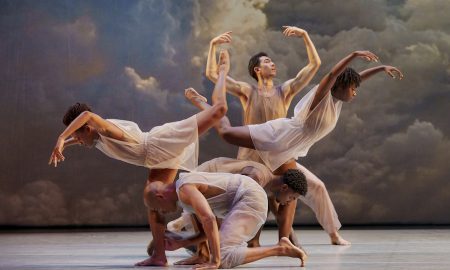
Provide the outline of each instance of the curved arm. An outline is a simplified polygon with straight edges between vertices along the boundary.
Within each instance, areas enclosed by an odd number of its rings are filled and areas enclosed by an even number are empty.
[[[306,47],[309,61],[308,65],[301,69],[294,79],[286,81],[283,85],[283,90],[285,94],[286,102],[290,103],[294,97],[296,95],[309,83],[317,72],[321,64],[321,60],[314,45],[307,32],[305,31],[302,36]]]
[[[111,127],[115,127],[107,121],[98,115],[94,113],[88,111],[84,111],[68,125],[66,129],[60,134],[59,138],[63,139],[64,140],[73,134],[73,133],[86,124],[88,124],[92,126],[96,129],[96,131],[103,134],[107,131],[111,129]]]
[[[355,51],[350,54],[338,62],[331,70],[328,74],[324,76],[320,82],[312,103],[310,109],[311,112],[317,105],[328,93],[335,82],[338,76],[341,74],[351,61],[357,57],[362,57],[369,61],[378,61],[378,57],[374,54],[368,51]]]
[[[198,189],[195,185],[189,184],[184,184],[180,189],[179,198],[184,204],[192,206],[202,226],[208,240],[210,252],[211,252],[211,262],[219,266],[221,261],[220,252],[220,243],[218,226],[216,218],[209,204],[204,196]]]
[[[231,94],[240,98],[242,103],[245,104],[248,96],[251,89],[250,85],[244,82],[237,81],[230,77],[231,76],[226,76],[226,88],[227,92]],[[216,48],[215,37],[210,43],[205,74],[208,79],[214,83],[216,83],[219,77],[218,73],[218,69],[216,55]],[[222,36],[226,34],[222,34]]]
[[[379,66],[367,69],[359,73],[361,77],[361,81],[364,81],[368,79],[374,75],[382,71],[384,71],[393,78],[395,79],[397,74],[397,77],[401,80],[403,77],[403,75],[401,71],[397,68],[392,66],[382,65],[380,66]]]

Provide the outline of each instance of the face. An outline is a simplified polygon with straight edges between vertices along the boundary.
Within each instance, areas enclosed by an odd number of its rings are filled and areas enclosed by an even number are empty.
[[[300,194],[294,191],[288,186],[285,184],[284,183],[277,194],[276,192],[276,201],[282,205],[286,205],[293,201],[297,200],[300,195]]]
[[[96,135],[96,133],[91,127],[87,126],[86,126],[79,129],[72,134],[72,136],[76,141],[82,145],[90,148],[91,146],[92,148],[95,143]]]
[[[265,56],[262,56],[259,58],[260,62],[260,63],[258,67],[255,67],[255,72],[261,76],[263,78],[270,78],[276,76],[276,67],[275,65],[269,57]]]
[[[353,84],[346,88],[337,88],[334,93],[333,96],[340,100],[344,101],[345,102],[350,102],[355,98],[357,94],[356,90],[356,86]]]

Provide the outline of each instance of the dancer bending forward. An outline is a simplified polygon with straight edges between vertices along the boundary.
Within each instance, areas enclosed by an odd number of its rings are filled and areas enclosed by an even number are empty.
[[[246,242],[254,236],[265,222],[267,215],[267,194],[253,179],[243,175],[220,173],[193,172],[181,174],[179,180],[174,183],[168,184],[160,182],[154,182],[149,185],[149,200],[156,210],[165,212],[177,209],[177,202],[185,211],[196,214],[203,228],[203,233],[192,238],[180,240],[166,238],[166,249],[172,250],[191,245],[207,240],[211,254],[210,261],[193,267],[197,269],[230,268],[271,256],[286,256],[300,258],[302,267],[307,257],[303,251],[292,244],[288,238],[282,238],[276,246],[248,248]],[[283,187],[279,190],[277,198],[284,204],[294,200],[307,192],[306,182],[303,175],[297,170],[291,170],[283,178]],[[216,217],[224,219],[219,229],[217,224]]]

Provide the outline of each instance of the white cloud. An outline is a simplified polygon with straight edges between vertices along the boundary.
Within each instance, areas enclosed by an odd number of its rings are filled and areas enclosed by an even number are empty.
[[[155,103],[162,108],[167,108],[168,91],[160,89],[157,79],[151,76],[145,79],[141,78],[141,77],[133,68],[129,67],[125,67],[124,71],[126,75],[130,82],[136,90],[143,93],[148,95],[158,102]]]

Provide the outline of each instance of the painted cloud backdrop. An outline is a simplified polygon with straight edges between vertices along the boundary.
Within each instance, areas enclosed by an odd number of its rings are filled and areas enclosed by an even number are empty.
[[[58,169],[46,165],[57,136],[63,129],[61,118],[68,106],[78,101],[89,103],[101,116],[136,121],[144,131],[163,123],[182,119],[196,112],[195,108],[184,100],[183,89],[190,86],[209,96],[213,86],[204,76],[209,39],[225,31],[233,30],[233,43],[224,47],[230,49],[232,57],[232,75],[235,79],[253,82],[246,70],[249,57],[260,51],[268,52],[278,66],[277,83],[291,78],[308,62],[303,40],[283,37],[280,30],[283,25],[295,25],[308,31],[322,59],[322,66],[313,81],[294,101],[298,101],[340,59],[354,50],[366,49],[376,53],[383,63],[399,67],[405,74],[404,81],[396,81],[381,73],[363,85],[354,103],[344,105],[341,117],[335,130],[311,149],[308,156],[300,160],[325,182],[343,224],[409,223],[420,224],[448,224],[450,201],[450,126],[448,119],[450,112],[450,21],[447,14],[450,2],[445,0],[365,1],[350,0],[332,4],[328,1],[271,1],[267,0],[189,1],[12,1],[0,0],[0,100],[1,116],[0,224],[5,225],[141,225],[146,223],[142,192],[148,170],[121,163],[108,158],[95,149],[72,148],[65,150],[66,160]],[[200,152],[201,161],[220,156],[234,156],[237,148],[224,144],[212,130],[201,139]],[[237,125],[241,120],[241,109],[237,99],[230,97],[230,118]],[[299,206],[298,223],[316,223],[313,215],[305,206]],[[361,69],[374,65],[355,60],[354,68]]]

